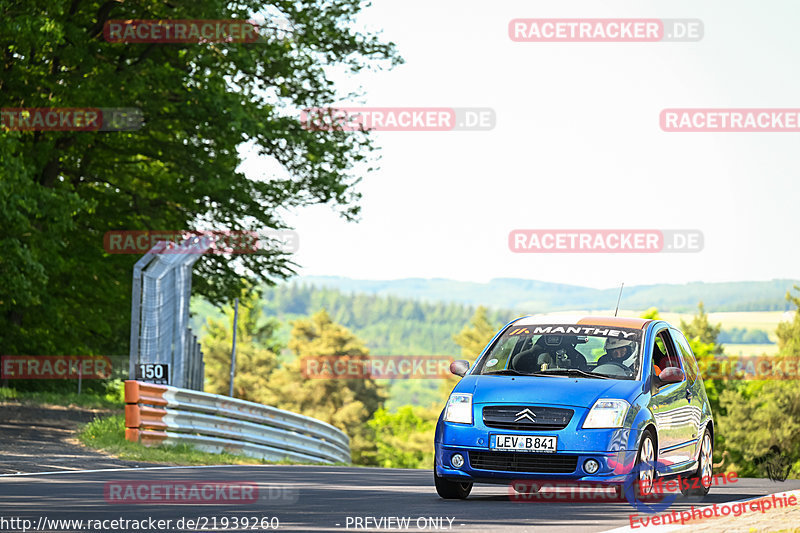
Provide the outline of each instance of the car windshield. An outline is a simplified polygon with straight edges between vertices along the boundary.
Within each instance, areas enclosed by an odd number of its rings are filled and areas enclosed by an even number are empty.
[[[571,325],[517,325],[509,327],[493,344],[489,350],[480,360],[473,373],[480,375],[544,375],[607,379],[636,379],[640,368],[642,331],[638,329],[577,324]]]

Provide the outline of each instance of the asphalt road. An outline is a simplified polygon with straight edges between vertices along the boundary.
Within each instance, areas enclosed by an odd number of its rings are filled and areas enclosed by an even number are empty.
[[[510,502],[506,486],[476,486],[467,501],[447,501],[437,498],[429,471],[370,468],[266,465],[261,466],[185,467],[139,468],[0,476],[0,531],[21,530],[8,520],[14,518],[27,519],[37,526],[40,519],[126,520],[172,520],[171,524],[160,531],[177,531],[176,523],[179,519],[190,520],[206,517],[206,530],[229,531],[234,526],[232,517],[247,517],[250,526],[266,517],[265,525],[279,522],[279,531],[398,531],[397,522],[386,523],[390,528],[378,529],[372,519],[406,517],[410,519],[408,531],[602,531],[630,524],[628,516],[636,511],[626,502]],[[114,502],[113,497],[125,499],[121,482],[155,482],[161,484],[201,482],[238,482],[244,487],[258,486],[256,501],[218,501],[209,504],[147,503]],[[713,488],[702,504],[729,502],[800,488],[800,480],[789,480],[781,483],[758,479],[741,479],[737,483]],[[686,510],[693,503],[679,497],[668,510]],[[109,522],[106,528],[89,529],[95,531],[126,530]],[[79,531],[73,527],[50,527],[48,531]],[[202,525],[197,523],[190,527],[184,521],[184,530],[199,531]],[[228,518],[228,529],[222,528],[223,518]],[[127,494],[131,499],[135,493],[132,487]],[[153,522],[153,531],[159,531],[157,522]],[[214,517],[219,527],[212,530]]]
[[[124,466],[147,466],[141,463],[121,460],[98,453],[80,445],[75,438],[75,430],[80,426],[91,421],[96,417],[110,415],[111,411],[86,409],[74,407],[42,406],[23,403],[15,400],[0,402],[0,474],[8,474],[50,471],[109,468]]]

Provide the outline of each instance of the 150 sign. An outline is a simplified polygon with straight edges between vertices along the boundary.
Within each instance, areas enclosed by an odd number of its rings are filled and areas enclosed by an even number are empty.
[[[149,383],[168,385],[169,383],[169,364],[163,363],[143,363],[137,365],[136,379],[140,381],[151,382]]]

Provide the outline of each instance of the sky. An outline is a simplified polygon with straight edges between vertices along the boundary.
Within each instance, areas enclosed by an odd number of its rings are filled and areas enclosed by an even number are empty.
[[[330,275],[362,279],[443,278],[480,282],[504,276],[604,288],[620,285],[799,278],[798,173],[800,132],[663,132],[658,117],[664,108],[800,108],[798,7],[793,2],[711,1],[701,2],[555,1],[375,0],[358,22],[396,44],[405,64],[388,71],[336,79],[345,88],[362,86],[366,97],[355,105],[390,107],[489,107],[496,113],[496,125],[491,131],[387,131],[374,133],[381,158],[379,170],[363,174],[360,220],[347,223],[329,206],[304,207],[286,216],[301,238],[296,258],[302,275]],[[516,18],[670,18],[703,20],[704,35],[699,42],[591,43],[512,42],[508,34],[508,22]],[[512,253],[507,236],[514,229],[691,229],[703,232],[704,250],[693,253],[618,254]],[[267,163],[251,155],[242,168],[256,174]]]

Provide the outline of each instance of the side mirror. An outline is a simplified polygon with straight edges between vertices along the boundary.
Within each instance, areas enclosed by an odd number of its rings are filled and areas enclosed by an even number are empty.
[[[679,383],[685,379],[685,374],[680,368],[676,367],[667,367],[657,376],[659,384]]]
[[[451,363],[449,368],[451,373],[458,376],[462,377],[466,374],[469,369],[469,362],[465,360],[456,360]]]

